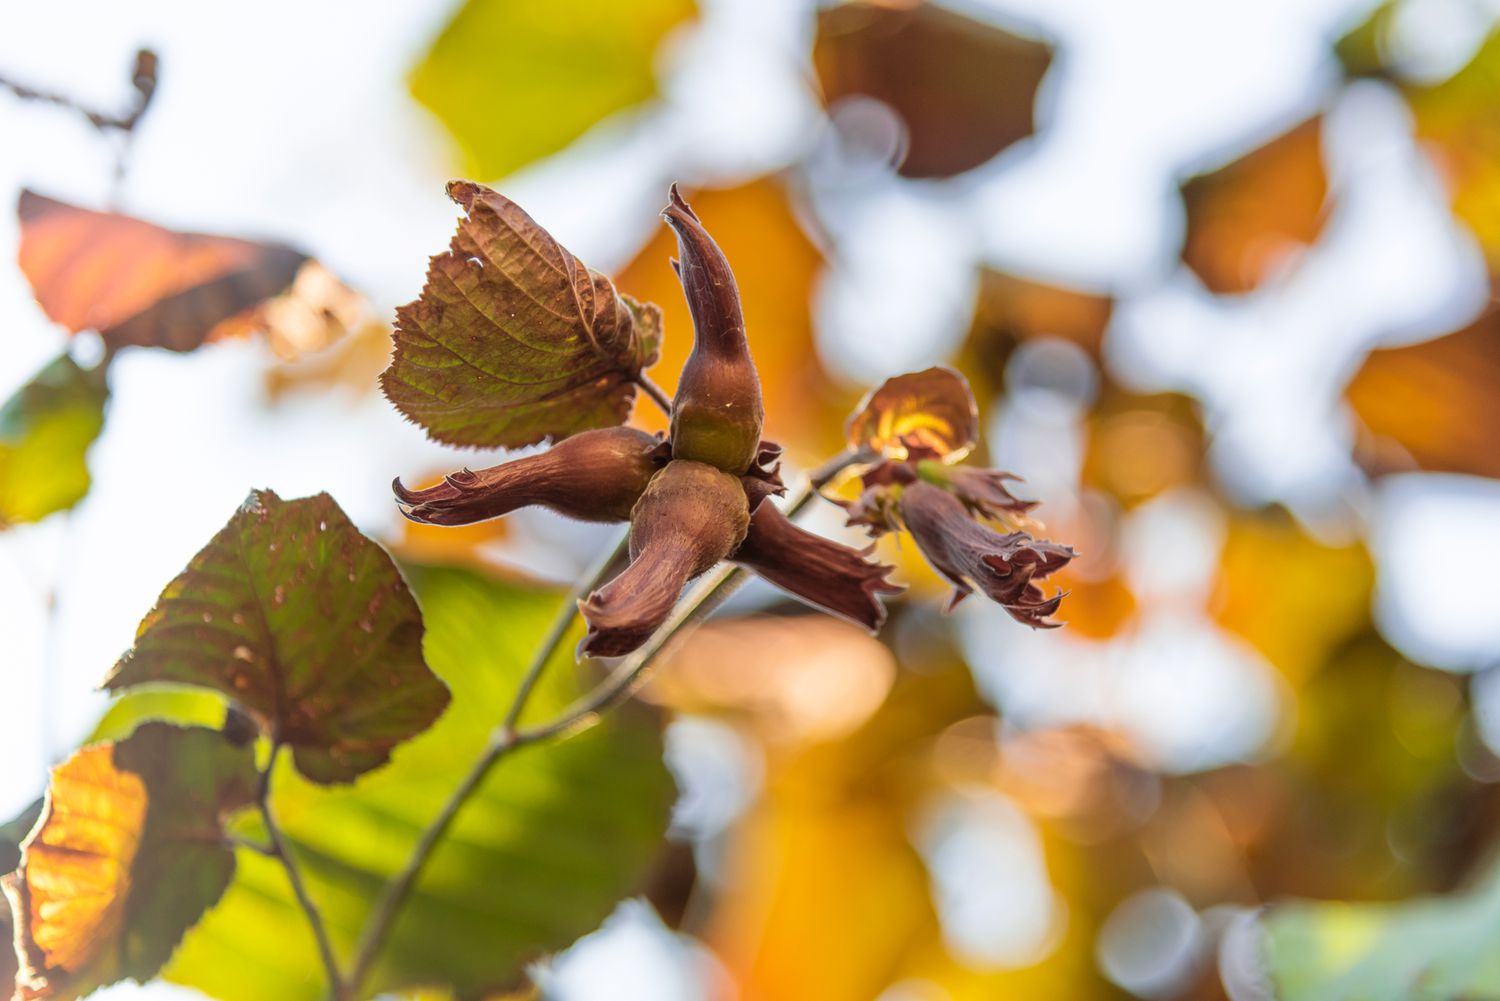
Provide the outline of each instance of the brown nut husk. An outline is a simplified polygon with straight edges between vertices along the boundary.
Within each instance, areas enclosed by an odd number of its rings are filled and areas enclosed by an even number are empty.
[[[581,432],[562,441],[545,452],[475,471],[466,468],[448,475],[441,484],[422,490],[407,489],[397,478],[392,487],[406,517],[416,522],[448,526],[469,524],[495,518],[529,505],[543,506],[565,516],[588,522],[625,522],[661,465],[656,456],[662,442],[655,436],[626,426]]]
[[[621,656],[639,647],[667,618],[686,583],[715,566],[744,541],[749,525],[749,505],[740,480],[706,463],[674,459],[652,479],[631,516],[630,565],[614,579],[579,603],[590,628],[579,649],[590,656]]]
[[[681,374],[673,404],[670,433],[673,458],[705,463],[737,476],[747,472],[759,449],[764,413],[759,380],[749,350],[737,286],[726,257],[673,184],[668,207],[661,213],[677,235],[681,260],[674,264],[693,318],[695,343]]]

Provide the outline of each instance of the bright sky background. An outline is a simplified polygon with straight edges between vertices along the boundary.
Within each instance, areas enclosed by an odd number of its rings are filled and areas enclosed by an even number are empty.
[[[1493,584],[1468,575],[1500,563],[1500,489],[1458,477],[1407,476],[1369,492],[1355,478],[1335,393],[1364,347],[1432,335],[1477,310],[1484,293],[1481,262],[1406,135],[1403,109],[1379,85],[1357,86],[1332,108],[1327,151],[1344,202],[1321,245],[1291,278],[1229,305],[1212,300],[1173,261],[1182,223],[1175,177],[1219,164],[1319,107],[1336,78],[1327,43],[1371,6],[1369,0],[963,0],[950,6],[1054,36],[1062,53],[1042,87],[1039,136],[950,184],[875,181],[854,200],[837,177],[817,189],[819,219],[852,250],[836,263],[816,298],[819,335],[830,362],[859,383],[942,359],[956,344],[970,317],[975,260],[1114,291],[1122,297],[1106,352],[1119,377],[1143,388],[1188,388],[1206,401],[1216,467],[1246,501],[1284,500],[1315,529],[1351,504],[1370,522],[1381,568],[1429,564],[1432,547],[1479,546],[1487,557],[1446,563],[1441,591],[1419,573],[1381,573],[1378,614],[1391,639],[1415,659],[1461,670],[1495,664],[1500,648]],[[163,83],[139,136],[118,207],[177,228],[273,237],[304,246],[386,309],[415,296],[427,257],[445,245],[456,213],[442,192],[456,160],[445,133],[405,94],[404,74],[448,16],[449,4],[267,0],[254,4],[57,0],[8,6],[0,16],[0,72],[111,108],[122,100],[133,50],[144,43],[160,53]],[[134,350],[118,360],[107,429],[91,456],[96,488],[72,516],[0,535],[0,685],[10,709],[0,742],[0,817],[19,811],[42,787],[45,767],[86,733],[105,702],[92,688],[126,647],[157,593],[256,485],[294,497],[327,488],[366,531],[388,531],[396,516],[385,487],[394,474],[438,468],[447,461],[376,396],[304,398],[267,410],[259,383],[268,352],[249,342],[181,356]],[[661,67],[669,80],[661,105],[603,125],[572,149],[503,185],[580,257],[604,269],[623,262],[652,228],[668,182],[740,178],[780,166],[817,145],[819,116],[799,61],[812,25],[803,0],[707,0],[703,26],[674,39]],[[1197,768],[1257,751],[1279,698],[1264,672],[1192,610],[1166,602],[1160,623],[1107,663],[1079,644],[1053,643],[1035,656],[1091,660],[1114,679],[1096,692],[1052,692],[1010,664],[975,658],[985,690],[1045,719],[1113,712],[1138,728],[1168,767]],[[110,192],[110,153],[81,119],[0,95],[0,194],[9,199],[23,185],[82,204],[104,204]],[[560,996],[693,998],[712,962],[627,907],[558,974]],[[7,395],[64,345],[63,335],[37,311],[18,269],[0,267],[0,396]],[[991,417],[1003,440],[1053,442],[1004,462],[1038,485],[1068,480],[1070,421],[1014,407]],[[1402,37],[1410,52],[1438,70],[1462,62],[1478,37],[1464,0],[1423,0]],[[516,557],[543,576],[569,575],[602,536],[537,518],[541,541]],[[1166,498],[1131,530],[1212,543],[1217,527],[1186,498]],[[1204,757],[1198,727],[1227,712],[1244,732]],[[15,220],[0,212],[0,258],[15,259]],[[981,638],[1004,618],[974,612],[964,634]],[[1003,805],[969,807],[998,830],[1010,823]],[[652,964],[643,979],[596,974],[630,964]],[[118,987],[106,996],[162,996],[170,989]],[[933,845],[947,820],[942,807],[925,835]],[[50,625],[44,598],[54,587],[62,597]],[[1192,581],[1194,548],[1175,569]]]

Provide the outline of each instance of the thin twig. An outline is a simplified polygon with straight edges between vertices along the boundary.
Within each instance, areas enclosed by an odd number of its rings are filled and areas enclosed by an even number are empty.
[[[33,87],[0,74],[0,89],[7,90],[19,99],[52,105],[80,114],[98,131],[107,138],[116,137],[114,181],[117,188],[122,180],[128,163],[136,127],[149,108],[156,90],[158,78],[158,58],[151,50],[142,49],[137,52],[132,71],[131,82],[135,92],[130,108],[122,114],[113,114],[86,106],[70,96]]]
[[[615,565],[628,552],[629,536],[628,531],[621,536],[616,546],[600,559],[570,592],[565,599],[520,683],[513,701],[500,727],[502,732],[510,732],[515,729],[533,690],[576,618],[578,602],[586,597],[603,582]]]
[[[621,662],[604,682],[572,704],[551,722],[516,733],[516,746],[579,732],[597,723],[601,713],[631,694],[646,680],[646,672],[657,657],[685,627],[698,624],[724,603],[748,578],[747,571],[726,562],[704,577],[646,643]],[[788,519],[795,518],[822,489],[852,465],[872,461],[875,455],[867,449],[850,450],[841,453],[811,472],[807,484],[790,500],[783,513]]]
[[[49,104],[71,110],[85,117],[94,128],[101,131],[116,130],[129,133],[135,128],[148,108],[156,88],[158,60],[154,53],[146,49],[138,50],[132,73],[132,85],[135,90],[135,97],[129,110],[122,114],[112,114],[88,107],[69,96],[33,87],[0,74],[0,86],[22,100]]]
[[[462,809],[498,763],[515,750],[527,745],[580,732],[598,721],[602,713],[630,694],[644,682],[648,669],[674,638],[712,613],[747,579],[746,571],[724,563],[704,577],[645,644],[623,660],[606,679],[547,723],[519,730],[515,726],[527,697],[570,627],[577,612],[577,600],[600,583],[619,554],[619,549],[600,563],[594,575],[575,590],[561,610],[540,647],[503,722],[497,727],[484,751],[423,834],[401,872],[387,886],[363,933],[347,983],[351,997],[359,992],[400,910],[436,847]],[[848,467],[874,458],[868,450],[848,450],[811,472],[808,483],[789,503],[784,514],[793,518],[827,485]]]
[[[566,597],[535,654],[500,725],[496,728],[483,754],[450,797],[440,814],[430,823],[403,868],[386,887],[360,939],[348,982],[350,991],[356,994],[365,980],[394,922],[395,916],[411,892],[422,871],[459,811],[477,789],[497,761],[506,753],[520,745],[516,725],[537,683],[570,629],[578,612],[578,602],[601,584],[627,550],[629,537],[627,532]]]
[[[664,414],[670,416],[672,412],[672,402],[665,392],[643,373],[636,373],[635,382],[660,408]]]
[[[234,847],[243,848],[267,857],[278,858],[279,856],[275,848],[268,844],[264,844],[249,838],[241,837],[234,837],[229,839],[229,843]]]
[[[321,914],[308,892],[300,870],[276,821],[270,806],[270,790],[272,774],[281,745],[273,741],[269,759],[262,774],[257,802],[270,842],[268,854],[280,860],[296,899],[304,913],[314,936],[329,983],[329,997],[338,1001],[346,997],[345,982],[340,972],[337,960]]]

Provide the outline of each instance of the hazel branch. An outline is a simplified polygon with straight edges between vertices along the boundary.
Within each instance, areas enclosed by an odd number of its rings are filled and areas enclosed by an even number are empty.
[[[672,402],[663,389],[654,383],[648,376],[642,372],[637,373],[634,380],[639,387],[662,411],[667,417],[672,415]]]
[[[131,107],[124,114],[112,114],[88,107],[70,96],[33,87],[0,74],[0,86],[22,100],[44,103],[70,110],[82,115],[95,128],[101,131],[117,130],[128,133],[133,131],[149,107],[157,86],[158,58],[151,50],[142,49],[137,52],[131,80],[136,94]]]
[[[594,590],[606,578],[628,542],[628,537],[573,590],[560,610],[531,663],[512,704],[481,755],[420,838],[405,866],[386,888],[364,930],[347,983],[349,994],[357,996],[375,961],[404,902],[454,820],[499,762],[521,747],[578,733],[597,723],[603,713],[641,686],[658,655],[684,630],[699,623],[724,603],[746,578],[745,571],[726,563],[707,574],[644,645],[623,660],[605,680],[550,721],[528,728],[515,727],[533,688],[573,623],[578,599]],[[812,471],[806,484],[789,503],[784,514],[793,518],[826,486],[852,465],[872,460],[870,451],[849,449]]]
[[[538,682],[574,623],[578,610],[578,602],[607,579],[619,561],[628,551],[629,531],[575,586],[566,598],[544,637],[518,687],[515,697],[482,755],[423,833],[404,867],[387,885],[361,936],[348,982],[349,991],[357,994],[375,961],[395,919],[436,848],[462,807],[472,796],[501,757],[522,743],[516,726]]]
[[[257,805],[269,838],[269,846],[246,846],[279,860],[286,874],[293,893],[309,924],[329,982],[329,997],[335,1001],[342,1001],[346,996],[346,987],[321,913],[309,894],[299,866],[296,862],[288,843],[276,820],[270,805],[270,793],[272,776],[281,745],[273,741],[269,759],[261,776],[257,799]]]

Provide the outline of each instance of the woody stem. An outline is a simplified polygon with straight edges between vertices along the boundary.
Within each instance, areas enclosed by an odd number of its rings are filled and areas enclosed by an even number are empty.
[[[518,729],[517,722],[534,686],[574,622],[578,601],[604,581],[623,550],[624,541],[570,595],[544,638],[518,690],[516,698],[480,756],[420,838],[402,870],[388,884],[364,930],[346,986],[351,996],[357,997],[397,915],[436,848],[460,812],[499,762],[520,747],[584,731],[599,721],[601,714],[639,688],[658,655],[681,633],[709,616],[746,580],[746,571],[725,563],[702,578],[646,643],[620,662],[607,678],[548,722]],[[811,472],[808,482],[787,505],[785,515],[794,517],[829,483],[850,466],[872,460],[867,450],[847,450]]]
[[[672,401],[661,388],[654,383],[650,378],[643,373],[636,373],[635,382],[649,398],[651,398],[666,415],[670,416],[672,412]]]

